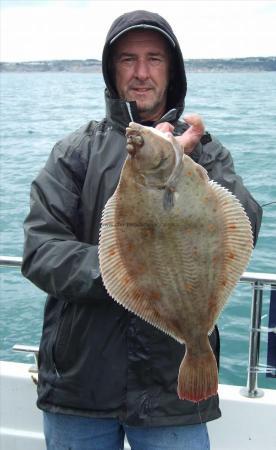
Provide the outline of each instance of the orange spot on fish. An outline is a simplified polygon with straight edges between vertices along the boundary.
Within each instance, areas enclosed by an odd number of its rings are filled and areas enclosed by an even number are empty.
[[[171,318],[170,321],[169,321],[172,327],[173,328],[177,331],[175,332],[179,331],[177,332],[181,331],[181,325],[182,325],[181,321],[177,318]]]
[[[125,285],[129,284],[130,281],[130,277],[127,275],[125,275],[122,280],[122,284]]]
[[[213,232],[215,229],[215,225],[213,224],[208,224],[208,230],[209,232]]]
[[[192,292],[193,288],[193,285],[190,283],[185,283],[184,286],[187,292]]]
[[[144,237],[148,238],[152,238],[154,234],[154,232],[153,228],[145,228],[143,232]]]
[[[159,301],[161,299],[161,295],[159,291],[150,291],[149,294],[149,298],[153,301]]]
[[[133,267],[130,269],[129,270],[130,275],[134,278],[140,277],[145,271],[146,270],[145,265],[139,264],[135,264],[134,267]]]
[[[228,254],[228,258],[231,259],[235,259],[235,254],[233,252],[229,252]]]
[[[127,252],[132,252],[134,249],[135,248],[133,243],[131,242],[129,242],[126,244],[126,248]]]
[[[208,301],[208,305],[209,313],[212,314],[212,315],[216,313],[217,307],[217,297],[215,296],[211,296]]]
[[[153,307],[154,313],[154,317],[155,315],[156,320],[158,320],[162,319],[162,317],[158,310]]]
[[[116,250],[115,249],[111,249],[110,251],[109,249],[108,255],[109,253],[109,257],[111,257],[115,255],[116,254]]]

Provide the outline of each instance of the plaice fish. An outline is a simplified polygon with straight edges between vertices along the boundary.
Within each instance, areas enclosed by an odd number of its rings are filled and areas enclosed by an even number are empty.
[[[176,139],[157,130],[131,122],[126,130],[128,155],[122,170],[117,189],[104,208],[100,233],[99,251],[100,267],[104,285],[111,296],[126,308],[186,346],[185,354],[179,369],[178,382],[178,398],[197,402],[216,394],[218,385],[217,365],[208,337],[214,326],[222,309],[248,263],[253,248],[250,222],[243,208],[235,196],[215,182],[210,180],[205,169],[185,154]]]

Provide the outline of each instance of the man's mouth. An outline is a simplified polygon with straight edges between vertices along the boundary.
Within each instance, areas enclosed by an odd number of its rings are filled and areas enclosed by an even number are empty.
[[[148,92],[152,90],[152,88],[146,87],[132,87],[131,90],[139,94],[147,93]]]

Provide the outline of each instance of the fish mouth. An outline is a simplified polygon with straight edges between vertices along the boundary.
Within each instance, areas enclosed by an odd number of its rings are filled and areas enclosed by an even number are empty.
[[[144,126],[138,123],[134,122],[130,122],[127,128],[126,129],[126,136],[127,136],[135,131],[140,134],[142,134],[142,133],[145,128]]]
[[[128,152],[131,156],[135,156],[135,155],[140,148],[144,145],[144,140],[141,134],[141,130],[139,124],[137,124],[133,122],[132,121],[126,129],[127,145],[126,147]]]

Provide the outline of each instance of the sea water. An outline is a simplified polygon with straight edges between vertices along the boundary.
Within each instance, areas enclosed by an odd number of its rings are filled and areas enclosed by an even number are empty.
[[[92,119],[104,118],[104,84],[101,74],[51,73],[1,73],[1,87],[1,254],[8,256],[22,256],[23,242],[23,232],[22,223],[28,211],[30,184],[44,164],[55,142]],[[236,172],[242,176],[245,185],[261,205],[276,201],[276,72],[268,73],[188,73],[188,91],[185,111],[201,114],[210,133],[216,135],[231,152],[234,160]],[[38,345],[41,333],[43,310],[46,295],[21,276],[18,268],[1,268],[0,309],[0,359],[26,362],[30,361],[31,356],[14,353],[11,349],[14,344]],[[245,385],[247,376],[249,321],[252,294],[251,286],[238,285],[218,320],[221,337],[221,355],[220,382],[239,385]],[[248,271],[275,273],[276,241],[276,203],[264,207],[264,215],[259,239],[249,266]],[[276,380],[260,375],[258,385],[276,388]],[[265,364],[267,335],[262,333],[261,348],[261,364]],[[269,292],[265,291],[263,324],[267,326]]]

